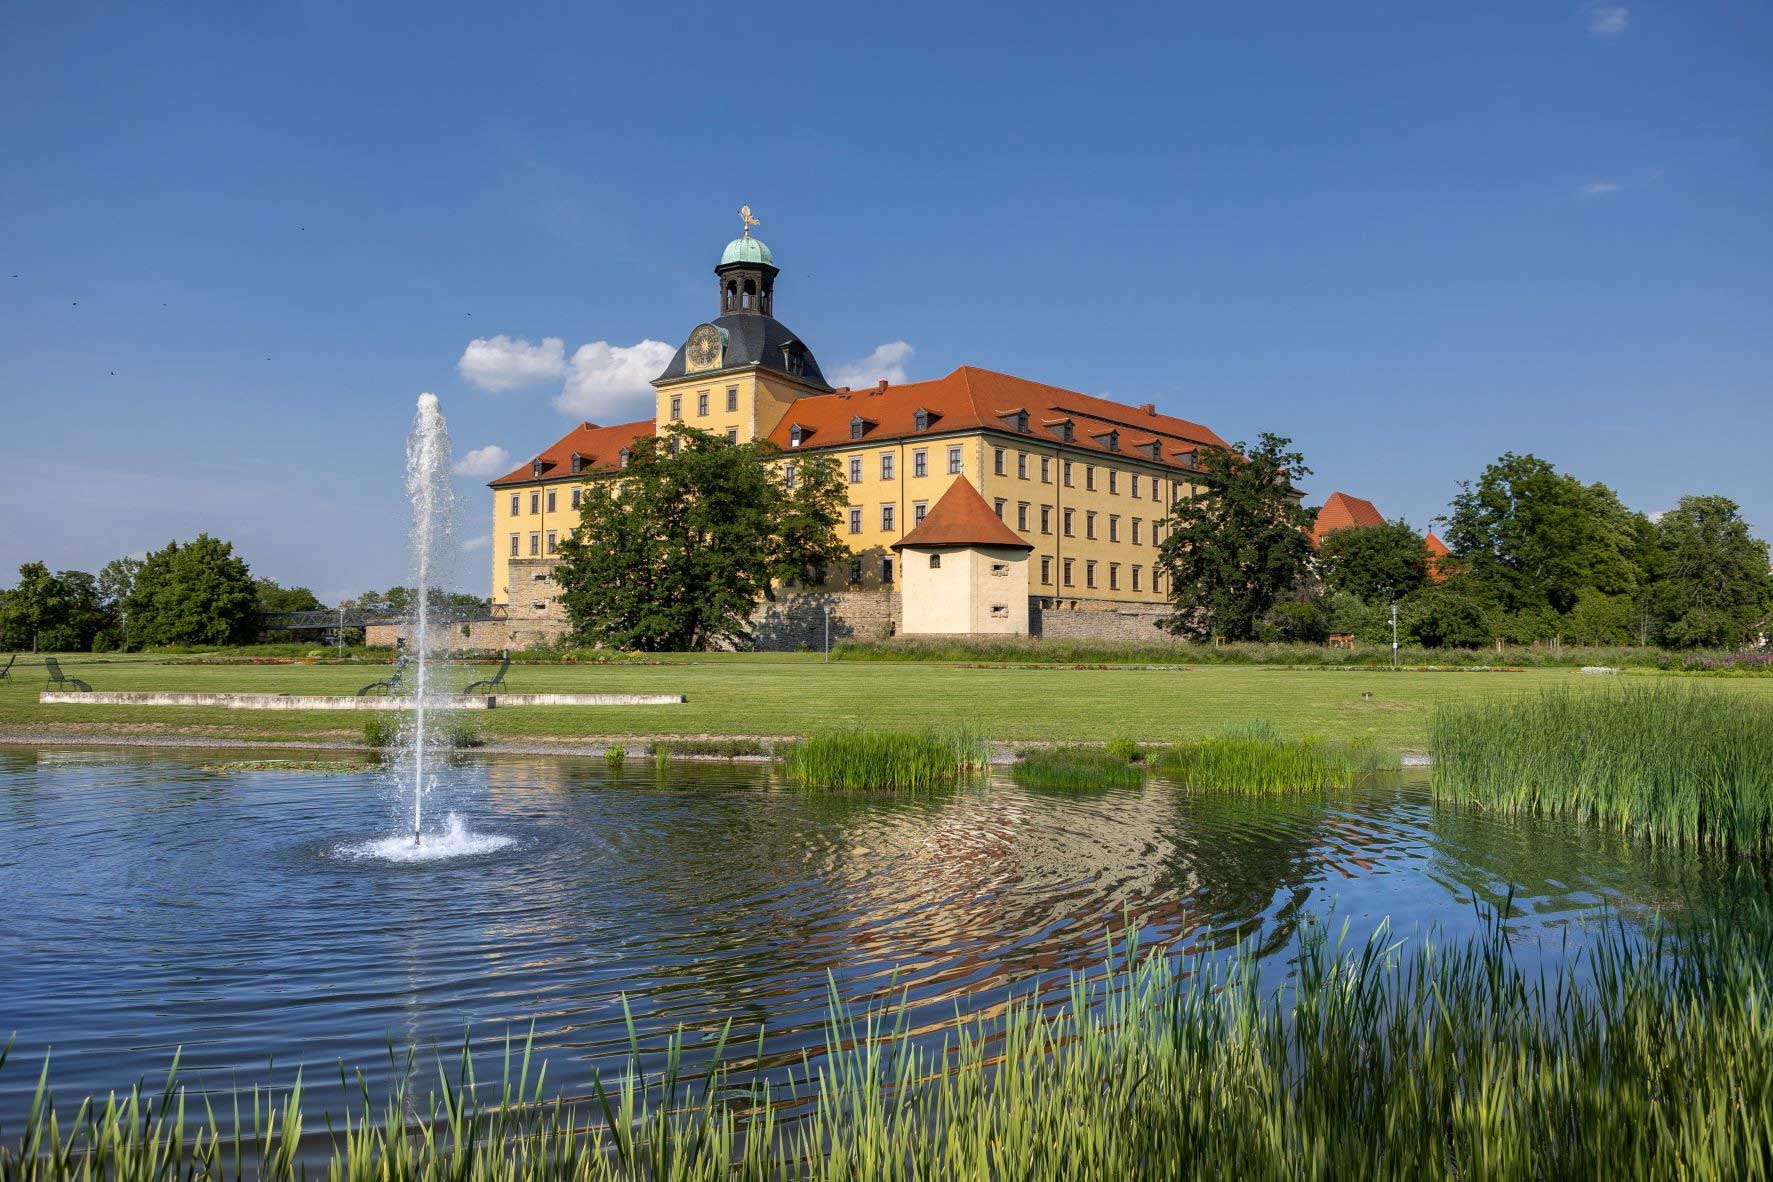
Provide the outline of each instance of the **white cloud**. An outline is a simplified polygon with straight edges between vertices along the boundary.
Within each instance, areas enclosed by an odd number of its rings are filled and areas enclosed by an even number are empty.
[[[834,385],[858,389],[873,385],[883,379],[897,385],[909,381],[905,364],[916,350],[907,341],[899,340],[878,345],[867,357],[839,365],[836,369],[832,381]]]
[[[452,474],[457,476],[478,477],[498,475],[510,469],[511,454],[501,446],[490,444],[466,452],[452,467]]]
[[[1621,191],[1623,187],[1620,183],[1608,181],[1598,181],[1583,185],[1577,191],[1578,196],[1586,199],[1610,195]]]
[[[469,343],[458,363],[458,370],[465,379],[485,390],[499,392],[558,378],[567,372],[564,343],[560,338],[545,338],[538,344],[501,334],[490,338],[477,338]]]
[[[557,409],[580,418],[607,423],[644,415],[652,405],[654,392],[650,384],[664,370],[676,351],[675,346],[657,340],[645,339],[633,345],[615,346],[604,340],[579,346],[570,359],[565,386],[553,401]]]
[[[1621,36],[1628,30],[1630,18],[1630,10],[1625,6],[1591,5],[1586,10],[1589,32],[1592,36],[1607,38]]]
[[[462,542],[461,549],[466,552],[472,552],[486,549],[490,547],[493,535],[487,533],[468,538]]]

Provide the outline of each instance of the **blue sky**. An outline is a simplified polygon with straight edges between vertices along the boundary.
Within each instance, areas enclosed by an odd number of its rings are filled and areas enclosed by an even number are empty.
[[[80,569],[206,530],[234,540],[256,571],[334,598],[402,577],[402,439],[419,391],[439,394],[460,454],[490,446],[525,459],[581,418],[618,422],[636,406],[635,372],[714,310],[711,268],[748,201],[782,268],[776,311],[833,371],[936,377],[965,362],[1169,410],[1238,440],[1268,429],[1294,438],[1315,468],[1313,501],[1340,487],[1423,526],[1499,452],[1532,451],[1653,513],[1690,491],[1734,497],[1763,536],[1773,532],[1773,6],[1754,3],[1358,4],[812,7],[249,5],[180,8],[14,3],[0,9],[0,571],[32,558]],[[464,476],[459,586],[486,591],[484,478]]]

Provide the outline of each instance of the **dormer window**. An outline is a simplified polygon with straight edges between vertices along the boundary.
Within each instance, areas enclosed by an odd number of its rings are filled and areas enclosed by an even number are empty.
[[[1103,445],[1106,450],[1113,452],[1119,450],[1119,438],[1118,431],[1111,430],[1093,436]]]
[[[618,468],[624,469],[629,465],[629,461],[631,456],[630,448],[624,447],[618,451]]]
[[[805,430],[800,424],[796,423],[791,425],[789,433],[789,442],[791,447],[797,448],[801,446],[805,439],[806,435]]]
[[[1158,441],[1154,440],[1149,442],[1137,445],[1140,451],[1151,459],[1156,460],[1161,460],[1161,445]]]
[[[1025,408],[1016,408],[1008,411],[999,412],[997,417],[1007,426],[1019,433],[1028,433],[1029,427],[1029,416]]]
[[[585,458],[579,453],[575,452],[571,454],[570,463],[570,470],[573,475],[578,475],[584,470]]]
[[[871,422],[859,416],[854,416],[851,421],[850,428],[850,439],[857,440],[863,438]]]
[[[1071,443],[1074,439],[1074,420],[1068,419],[1049,421],[1046,425],[1053,435],[1062,441]]]
[[[918,432],[927,431],[932,421],[931,413],[922,407],[915,411],[914,418],[914,430]]]
[[[800,376],[804,371],[804,351],[798,342],[791,341],[782,345],[782,356],[784,372],[792,376]]]
[[[532,478],[540,478],[543,474],[547,465],[539,457],[532,462]]]
[[[1027,411],[1023,410],[1017,412],[1014,417],[1014,422],[1015,428],[1018,433],[1027,434],[1029,431],[1029,416]]]

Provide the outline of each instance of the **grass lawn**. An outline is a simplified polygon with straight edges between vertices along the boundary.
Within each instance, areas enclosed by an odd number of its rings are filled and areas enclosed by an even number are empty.
[[[503,708],[476,715],[489,739],[525,741],[621,735],[798,735],[851,726],[910,728],[964,723],[985,738],[1004,740],[1099,740],[1125,735],[1146,742],[1197,738],[1232,723],[1267,720],[1283,735],[1366,739],[1403,751],[1426,750],[1429,718],[1436,704],[1518,694],[1557,684],[1590,691],[1652,674],[1595,677],[1568,670],[1512,672],[1388,672],[1222,666],[1179,669],[984,668],[942,663],[824,663],[814,654],[691,654],[648,665],[512,666],[505,688],[520,692],[683,692],[689,701],[678,707]],[[362,716],[329,712],[271,712],[194,708],[43,706],[36,701],[45,681],[39,658],[25,655],[0,688],[0,734],[50,731],[228,738],[245,740],[354,739],[361,734]],[[386,673],[386,666],[195,665],[168,658],[73,656],[60,658],[65,669],[102,690],[228,691],[347,694]],[[1681,680],[1723,692],[1773,695],[1773,678]]]

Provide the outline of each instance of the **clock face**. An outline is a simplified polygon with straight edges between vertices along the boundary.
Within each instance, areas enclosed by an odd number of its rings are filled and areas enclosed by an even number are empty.
[[[719,329],[711,324],[704,324],[697,327],[690,336],[686,348],[687,368],[693,372],[719,366],[723,358],[723,343]]]

